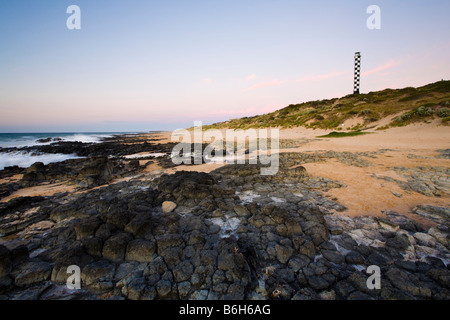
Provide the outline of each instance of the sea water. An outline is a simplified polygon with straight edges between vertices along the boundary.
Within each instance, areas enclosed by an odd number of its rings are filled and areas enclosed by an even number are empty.
[[[16,148],[29,147],[41,145],[46,145],[60,141],[74,142],[77,141],[85,143],[98,143],[109,137],[119,134],[131,134],[131,132],[123,133],[114,132],[94,133],[76,133],[73,132],[69,133],[0,133],[0,148]],[[5,150],[0,150],[0,171],[6,167],[18,165],[19,167],[26,168],[36,162],[42,162],[45,164],[62,161],[69,159],[80,158],[75,154],[62,154],[40,153],[17,150],[13,150],[9,151]],[[50,142],[39,142],[40,139],[47,139],[51,138]]]

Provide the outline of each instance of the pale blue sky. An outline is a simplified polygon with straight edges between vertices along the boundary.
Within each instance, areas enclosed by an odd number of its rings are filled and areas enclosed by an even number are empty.
[[[450,0],[417,1],[411,0],[370,1],[354,0],[312,1],[290,0],[177,0],[142,0],[116,1],[56,0],[50,1],[0,0],[0,132],[45,131],[118,131],[167,130],[191,126],[195,120],[205,123],[273,111],[293,103],[342,96],[353,92],[353,56],[355,51],[362,51],[361,92],[421,85],[447,78],[450,73],[450,18]],[[368,30],[366,8],[373,3],[381,8],[381,30]],[[74,4],[81,8],[81,30],[67,30],[67,7]]]

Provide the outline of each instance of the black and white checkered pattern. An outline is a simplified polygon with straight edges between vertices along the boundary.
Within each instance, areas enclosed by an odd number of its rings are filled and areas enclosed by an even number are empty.
[[[360,52],[356,52],[355,55],[355,61],[354,80],[354,89],[353,93],[355,94],[359,94],[360,78],[360,72],[361,60],[361,56]]]

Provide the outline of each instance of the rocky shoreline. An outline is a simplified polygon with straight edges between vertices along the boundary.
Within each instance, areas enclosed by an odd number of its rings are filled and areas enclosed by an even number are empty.
[[[446,300],[450,298],[450,273],[449,208],[426,205],[417,206],[412,213],[433,223],[433,227],[427,227],[410,218],[392,211],[385,211],[382,217],[350,217],[345,214],[346,206],[324,195],[327,190],[346,187],[341,182],[310,176],[302,164],[332,158],[347,165],[370,166],[369,162],[362,158],[375,156],[370,153],[318,152],[311,154],[290,152],[280,154],[280,170],[274,176],[260,176],[261,164],[230,164],[209,172],[181,171],[141,178],[143,168],[150,163],[158,163],[163,169],[172,167],[169,156],[126,160],[125,155],[147,152],[169,153],[174,144],[152,144],[133,137],[120,137],[96,145],[56,142],[48,146],[40,146],[39,152],[74,153],[87,157],[46,165],[37,163],[26,169],[11,166],[0,172],[0,179],[23,175],[13,182],[0,184],[0,197],[4,198],[23,188],[61,182],[76,186],[76,192],[63,192],[48,196],[15,197],[0,204],[0,299],[12,300],[33,299],[129,299],[133,300],[178,299],[254,299],[298,300],[423,299]],[[421,178],[433,197],[448,192],[448,169],[441,169],[447,180],[436,178],[436,170],[398,168],[411,179],[402,187],[409,192],[427,192],[414,183]],[[81,289],[68,289],[66,285],[69,265],[77,265],[81,271]],[[381,271],[381,289],[369,289],[367,267],[377,265]]]

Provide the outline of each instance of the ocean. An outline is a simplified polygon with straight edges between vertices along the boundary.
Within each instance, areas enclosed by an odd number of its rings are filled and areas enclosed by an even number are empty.
[[[87,143],[99,143],[105,138],[120,134],[132,134],[136,132],[112,132],[78,133],[72,132],[70,133],[0,133],[0,148],[9,148],[14,147],[18,148],[25,147],[29,147],[37,145],[44,145],[53,143],[57,141],[77,141]],[[42,162],[45,164],[62,161],[69,159],[80,158],[75,154],[53,154],[43,153],[37,154],[24,151],[19,151],[15,150],[10,152],[0,152],[0,171],[6,167],[16,165],[20,167],[26,168],[36,162]]]

